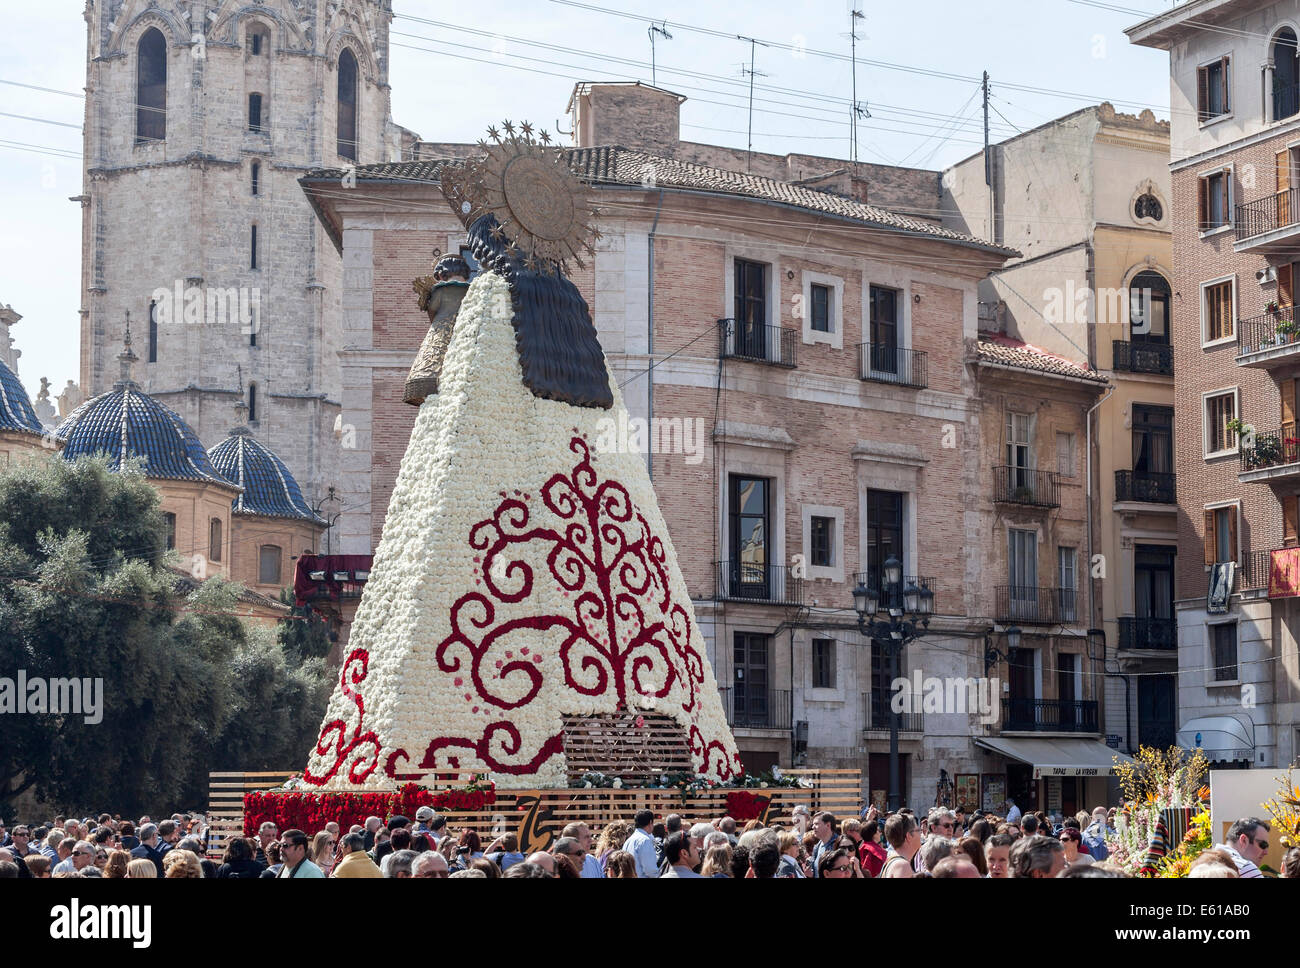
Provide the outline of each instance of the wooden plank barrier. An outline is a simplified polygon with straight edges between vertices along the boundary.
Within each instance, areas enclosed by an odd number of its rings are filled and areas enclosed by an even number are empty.
[[[802,803],[813,812],[829,811],[839,819],[858,817],[862,806],[860,769],[788,769],[784,774],[811,780],[812,787],[720,789],[689,794],[685,800],[678,789],[623,788],[496,790],[496,802],[480,811],[440,811],[452,831],[475,829],[485,845],[501,833],[516,832],[523,852],[548,849],[565,825],[579,821],[587,823],[595,833],[614,820],[629,820],[638,809],[651,809],[658,819],[676,812],[688,822],[709,821],[729,814],[728,795],[748,793],[757,798],[764,824],[788,823],[792,809]],[[219,860],[225,838],[244,835],[244,794],[278,788],[293,774],[285,772],[262,773],[210,773],[209,825],[210,831],[209,857]],[[436,791],[461,789],[472,775],[440,774],[422,776],[420,784]],[[396,784],[374,792],[396,791]],[[320,791],[300,789],[304,794]]]

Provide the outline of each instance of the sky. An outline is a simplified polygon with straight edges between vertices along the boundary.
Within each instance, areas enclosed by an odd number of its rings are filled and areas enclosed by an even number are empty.
[[[578,80],[651,80],[649,17],[662,24],[671,38],[655,35],[656,82],[689,98],[681,107],[682,139],[744,148],[751,123],[755,151],[851,157],[850,116],[854,97],[849,13],[858,8],[856,100],[868,115],[858,122],[859,160],[941,169],[978,151],[982,143],[981,73],[990,72],[991,138],[997,141],[1103,99],[1130,114],[1148,108],[1168,118],[1168,58],[1165,52],[1130,46],[1122,30],[1170,5],[1162,0],[829,0],[720,2],[667,0],[486,0],[456,4],[434,0],[393,0],[390,67],[393,119],[431,141],[475,142],[500,119],[530,120],[554,133],[570,129],[563,111]],[[20,352],[19,374],[33,398],[44,375],[56,392],[78,373],[81,208],[68,197],[81,194],[81,145],[86,27],[79,0],[7,1],[0,45],[0,300],[24,317],[11,333]],[[752,122],[748,105],[750,53],[755,69]]]

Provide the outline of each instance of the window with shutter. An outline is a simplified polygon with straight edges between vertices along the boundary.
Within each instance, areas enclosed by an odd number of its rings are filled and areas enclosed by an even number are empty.
[[[1300,496],[1294,495],[1287,495],[1282,498],[1283,520],[1283,533],[1284,545],[1291,546],[1297,543],[1300,530]]]
[[[1203,528],[1203,539],[1204,565],[1209,566],[1215,563],[1215,553],[1216,547],[1215,536],[1216,516],[1214,510],[1206,509],[1204,513]]]
[[[1205,448],[1207,457],[1233,450],[1237,443],[1235,434],[1228,425],[1235,417],[1235,394],[1231,392],[1205,397]]]
[[[1294,305],[1294,277],[1293,266],[1290,262],[1277,266],[1277,301],[1280,307],[1290,307]]]
[[[1234,338],[1235,328],[1233,316],[1233,288],[1231,279],[1203,286],[1203,311],[1205,319],[1205,342]]]

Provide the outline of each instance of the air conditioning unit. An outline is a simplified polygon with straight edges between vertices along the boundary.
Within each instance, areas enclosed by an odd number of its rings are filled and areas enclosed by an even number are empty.
[[[1256,271],[1255,275],[1258,283],[1264,285],[1276,282],[1277,276],[1275,266],[1267,265]]]

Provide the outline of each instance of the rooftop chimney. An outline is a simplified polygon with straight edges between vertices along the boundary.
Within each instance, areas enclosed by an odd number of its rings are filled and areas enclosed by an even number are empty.
[[[575,86],[568,106],[576,147],[619,145],[661,155],[674,156],[680,139],[680,105],[686,97],[639,82],[583,82]]]

